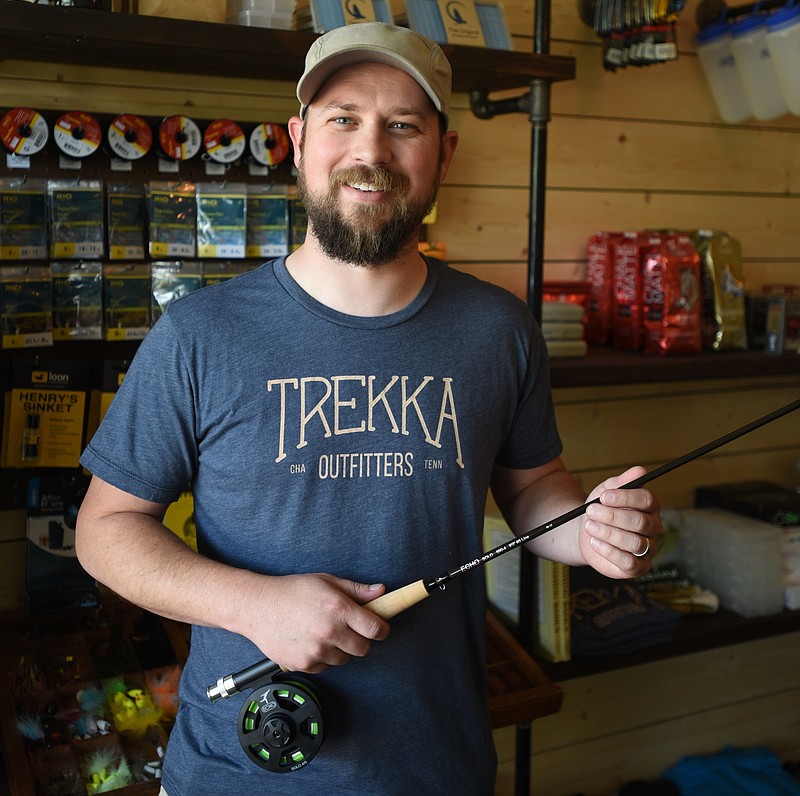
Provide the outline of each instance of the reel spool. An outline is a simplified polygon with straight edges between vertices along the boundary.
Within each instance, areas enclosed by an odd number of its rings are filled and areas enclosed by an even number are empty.
[[[318,753],[323,741],[325,728],[322,703],[310,684],[295,675],[287,676],[279,674],[266,680],[262,680],[242,704],[237,723],[238,738],[243,750],[251,762],[273,773],[288,773],[306,766]]]

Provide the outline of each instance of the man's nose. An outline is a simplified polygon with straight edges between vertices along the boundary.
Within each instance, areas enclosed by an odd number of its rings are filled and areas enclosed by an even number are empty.
[[[361,162],[371,165],[378,165],[387,163],[392,159],[391,140],[389,133],[382,124],[374,123],[362,124],[356,136],[355,144],[354,157]]]

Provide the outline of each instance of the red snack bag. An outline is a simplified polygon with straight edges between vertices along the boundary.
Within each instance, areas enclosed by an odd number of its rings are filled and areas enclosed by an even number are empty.
[[[643,285],[645,345],[645,353],[664,355],[680,355],[700,353],[702,348],[701,333],[701,306],[700,263],[698,255],[688,235],[669,235],[651,238],[648,246],[643,253]]]
[[[611,342],[614,299],[614,248],[616,240],[620,238],[620,234],[601,231],[591,235],[586,244],[585,279],[589,286],[589,297],[586,308],[586,322],[584,338],[590,344],[604,345]]]
[[[629,350],[641,350],[643,343],[642,314],[642,278],[640,258],[640,235],[636,232],[625,232],[619,238],[614,247],[612,342],[615,348]]]

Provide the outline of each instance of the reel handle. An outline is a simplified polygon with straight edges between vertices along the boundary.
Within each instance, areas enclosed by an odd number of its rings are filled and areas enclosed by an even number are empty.
[[[281,669],[280,665],[266,658],[261,661],[253,664],[238,672],[220,677],[215,684],[207,687],[206,691],[208,699],[213,702],[229,697],[239,692],[254,682],[270,676]]]

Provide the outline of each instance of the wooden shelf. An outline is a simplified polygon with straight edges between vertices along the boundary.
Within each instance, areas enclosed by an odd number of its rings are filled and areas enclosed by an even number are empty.
[[[553,388],[696,380],[719,379],[760,376],[777,376],[800,375],[800,355],[775,356],[756,351],[739,351],[708,353],[691,356],[661,357],[637,352],[621,351],[611,348],[590,346],[587,357],[554,359],[549,363]]]
[[[790,633],[800,633],[800,611],[785,611],[768,617],[744,618],[720,608],[715,614],[699,615],[689,615],[681,619],[672,641],[625,654],[574,657],[571,661],[556,664],[545,661],[538,661],[544,673],[557,682],[681,656]]]
[[[50,6],[17,2],[4,2],[0,16],[0,38],[3,42],[3,58],[142,70],[253,78],[295,82],[301,76],[306,51],[317,35],[310,31],[290,31],[125,14],[73,7]],[[444,49],[453,67],[453,87],[455,91],[494,91],[528,86],[531,80],[541,78],[558,81],[575,79],[574,58],[561,56],[539,56],[521,52],[483,49],[476,53],[476,48],[445,45]]]

